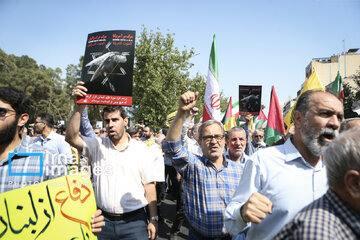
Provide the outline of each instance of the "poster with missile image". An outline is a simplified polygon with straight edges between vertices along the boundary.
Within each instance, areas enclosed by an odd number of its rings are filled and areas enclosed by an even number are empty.
[[[84,85],[88,90],[86,98],[78,98],[77,103],[89,104],[132,106],[132,100],[133,69],[134,61],[135,37],[135,31],[119,30],[115,30],[113,31],[107,31],[97,32],[89,34],[87,39],[81,77],[81,80],[86,84]]]

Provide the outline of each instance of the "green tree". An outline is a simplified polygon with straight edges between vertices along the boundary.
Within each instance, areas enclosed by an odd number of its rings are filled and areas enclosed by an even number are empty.
[[[48,68],[42,65],[38,66],[35,60],[25,55],[20,57],[12,55],[8,55],[0,49],[0,86],[7,86],[16,88],[25,92],[30,98],[32,102],[32,111],[30,112],[31,122],[39,112],[48,112],[53,115],[56,120],[64,120],[68,118],[69,112],[70,100],[64,91],[65,82],[61,77],[61,72],[60,68],[54,69]]]
[[[166,115],[176,110],[177,101],[179,96],[193,85],[199,84],[202,78],[198,78],[193,82],[189,75],[189,69],[194,65],[189,61],[194,55],[194,49],[187,50],[186,47],[181,52],[174,44],[174,34],[167,33],[165,36],[159,31],[155,32],[152,30],[148,31],[144,26],[137,42],[135,54],[134,79],[133,92],[133,105],[138,106],[138,110],[135,112],[136,120],[140,119],[145,119],[145,123],[153,125],[156,130],[163,126],[166,119]]]
[[[360,100],[360,68],[354,76],[354,87],[352,87],[348,84],[347,83],[343,83],[344,91],[344,98],[343,102],[344,110],[344,114],[345,118],[350,118],[359,116],[356,113],[352,111],[352,107],[353,103]]]

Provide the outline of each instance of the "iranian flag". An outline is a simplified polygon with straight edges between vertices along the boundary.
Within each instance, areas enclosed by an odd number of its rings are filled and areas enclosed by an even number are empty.
[[[331,90],[335,96],[336,96],[341,100],[339,101],[343,102],[344,94],[342,80],[342,78],[339,72],[339,70],[337,74],[337,75],[332,85]]]
[[[256,118],[255,123],[255,129],[259,129],[267,127],[266,126],[267,118],[264,113],[262,109],[260,107],[260,111],[259,114]]]
[[[214,34],[211,50],[209,62],[209,68],[208,72],[206,88],[205,93],[204,100],[203,117],[202,122],[205,122],[209,120],[214,120],[221,121],[220,108],[220,94],[218,80],[218,66],[216,52],[216,38]]]
[[[230,97],[229,103],[225,114],[223,119],[222,122],[224,124],[224,128],[226,132],[227,131],[231,129],[232,127],[237,126],[235,118],[235,115],[232,114],[232,98]]]
[[[285,134],[285,130],[284,125],[282,113],[275,90],[274,86],[272,86],[271,96],[270,107],[268,115],[268,120],[265,132],[265,143],[270,146],[275,142],[281,139],[281,136]]]

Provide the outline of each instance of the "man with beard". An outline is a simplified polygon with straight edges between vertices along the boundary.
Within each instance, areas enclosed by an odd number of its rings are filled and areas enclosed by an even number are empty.
[[[344,239],[351,240],[360,239],[360,138],[360,129],[353,126],[348,130],[341,133],[329,146],[323,155],[324,163],[326,166],[329,189],[326,194],[303,209],[296,215],[294,219],[282,228],[275,238],[275,240],[281,240],[290,239],[294,240],[301,239],[325,239],[340,240]]]
[[[228,148],[229,148],[225,156],[226,157],[231,160],[240,164],[243,169],[245,165],[245,164],[248,159],[248,157],[245,153],[244,151],[247,143],[246,134],[245,130],[242,128],[237,126],[232,128],[228,131],[228,135],[226,141]]]
[[[154,130],[152,126],[150,125],[148,125],[144,127],[143,132],[143,137],[140,139],[148,146],[150,146],[154,144],[155,143]]]
[[[48,113],[40,113],[37,117],[34,124],[34,129],[36,134],[40,134],[40,136],[36,138],[33,142],[33,144],[41,145],[50,152],[58,155],[60,154],[70,160],[72,154],[70,145],[65,141],[64,137],[60,135],[53,131],[54,127],[54,119],[52,115]]]
[[[299,97],[294,114],[295,134],[282,145],[272,147],[256,152],[246,164],[241,180],[232,200],[226,208],[225,217],[225,224],[228,231],[234,236],[248,229],[247,239],[272,239],[281,228],[294,217],[297,212],[316,199],[320,198],[327,190],[325,167],[321,159],[321,155],[338,133],[343,116],[343,109],[342,104],[333,94],[317,91],[307,91]]]
[[[95,196],[98,208],[102,209],[106,224],[102,231],[98,236],[99,239],[155,239],[157,230],[158,220],[157,212],[155,183],[156,179],[156,173],[154,168],[155,154],[146,145],[139,141],[130,138],[125,129],[128,123],[126,112],[121,106],[108,106],[103,109],[102,115],[108,135],[108,137],[104,138],[91,136],[87,137],[81,137],[79,133],[81,117],[83,111],[86,105],[82,105],[76,104],[74,112],[68,125],[66,140],[88,159],[90,160],[93,170],[93,179]],[[83,86],[84,82],[78,82],[72,93],[74,98],[86,96],[87,89]],[[149,223],[144,207],[148,206]]]
[[[0,177],[0,193],[6,192],[12,190],[48,180],[58,176],[53,176],[47,175],[45,170],[42,174],[36,175],[27,175],[26,173],[39,173],[42,166],[44,169],[50,158],[50,154],[41,146],[32,144],[19,134],[21,130],[27,122],[29,118],[29,114],[31,107],[31,102],[27,95],[23,92],[13,88],[5,87],[0,87]],[[100,209],[92,216],[92,232],[99,232],[104,224]],[[25,156],[15,155],[11,160],[11,172],[16,173],[24,173],[20,175],[9,175],[9,153],[13,153],[15,151],[22,153],[43,153],[43,161],[40,162],[38,156]],[[40,165],[42,162],[43,166]]]

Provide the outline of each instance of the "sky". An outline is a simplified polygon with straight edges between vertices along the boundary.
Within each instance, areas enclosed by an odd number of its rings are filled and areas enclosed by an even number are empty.
[[[64,0],[60,1],[42,0],[0,0],[0,48],[8,54],[13,54],[17,56],[27,55],[46,67],[61,68],[64,74],[67,64],[78,64],[80,56],[84,55],[86,39],[89,33],[108,30],[135,30],[139,36],[143,25],[149,30],[160,30],[163,34],[174,33],[175,44],[180,50],[194,48],[196,55],[190,60],[194,65],[190,72],[193,77],[197,72],[207,77],[209,58],[213,36],[216,36],[220,88],[226,97],[232,97],[234,102],[238,100],[238,85],[263,85],[262,104],[266,106],[265,112],[267,116],[272,84],[274,85],[279,101],[283,103],[295,97],[305,79],[305,68],[313,58],[326,57],[343,52],[344,42],[346,51],[351,48],[360,48],[360,0],[225,0],[221,1],[209,0],[184,0],[180,1],[170,0],[133,0],[129,1],[117,0]]]

